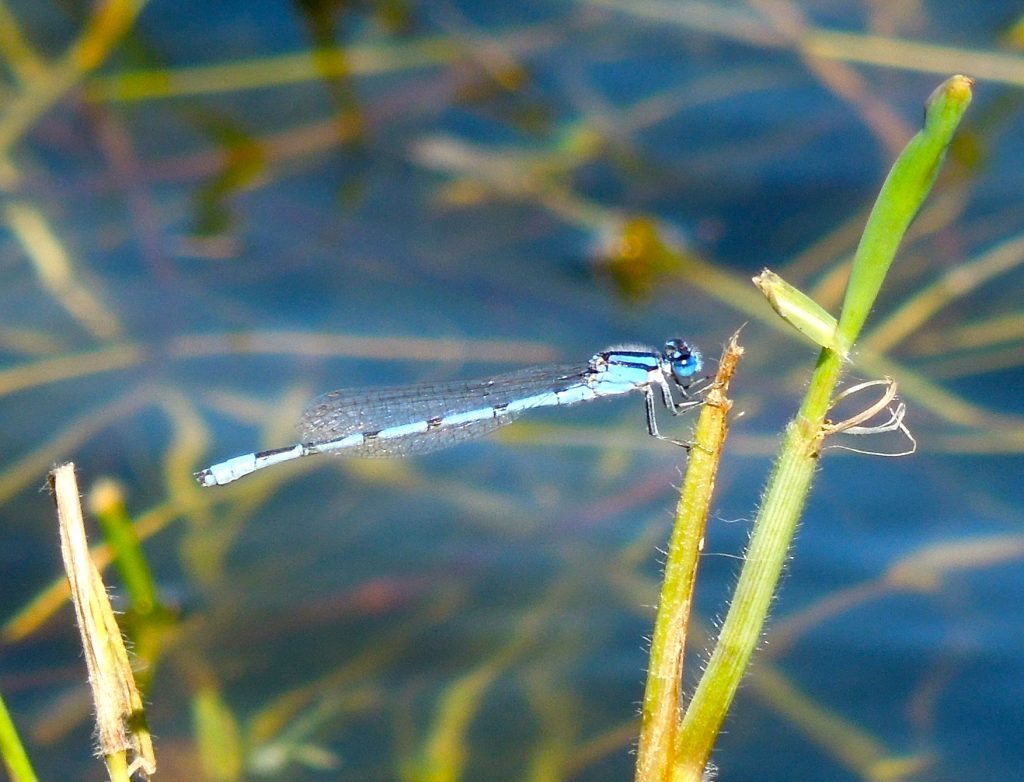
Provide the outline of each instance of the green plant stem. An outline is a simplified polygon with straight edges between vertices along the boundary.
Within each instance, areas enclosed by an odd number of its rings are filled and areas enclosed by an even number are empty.
[[[130,782],[130,777],[128,769],[127,756],[124,751],[110,753],[104,756],[108,777],[113,782]]]
[[[928,102],[925,124],[896,161],[879,194],[858,247],[836,333],[836,349],[822,348],[808,390],[797,415],[786,427],[780,453],[773,470],[754,527],[734,596],[712,655],[685,714],[677,738],[673,780],[700,780],[723,720],[762,631],[817,466],[823,437],[822,427],[846,358],[875,300],[904,233],[930,189],[953,134],[971,99],[971,80],[955,75],[938,88]]]
[[[651,649],[643,707],[635,778],[637,782],[664,782],[669,779],[679,723],[680,690],[684,651],[692,605],[697,570],[722,447],[726,436],[731,401],[725,396],[743,350],[734,335],[721,359],[715,382],[707,394],[695,432],[685,479],[680,495],[664,573]]]
[[[837,328],[837,337],[850,346],[855,341],[872,307],[905,232],[932,187],[959,122],[970,103],[972,80],[963,76],[953,76],[936,89],[927,101],[924,127],[912,139],[891,168],[869,217],[856,252]]]
[[[13,721],[1,696],[0,698],[0,753],[5,767],[12,782],[36,782],[36,776]]]
[[[138,615],[146,616],[159,609],[158,590],[146,557],[143,551],[133,522],[128,513],[121,487],[112,480],[100,479],[89,494],[89,506],[115,556],[115,562],[131,601],[132,610]]]
[[[719,729],[759,638],[773,598],[778,579],[787,558],[790,544],[817,465],[813,450],[807,447],[817,430],[810,419],[799,417],[786,428],[780,457],[769,480],[770,487],[760,511],[730,607],[711,658],[684,716],[677,743],[676,779],[699,779],[716,740]],[[819,363],[821,383],[828,383],[827,376],[838,377],[839,361]]]

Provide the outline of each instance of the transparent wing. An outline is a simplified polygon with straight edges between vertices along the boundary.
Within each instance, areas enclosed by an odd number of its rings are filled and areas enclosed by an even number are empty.
[[[489,433],[517,418],[526,409],[502,410],[504,405],[547,392],[563,390],[581,382],[587,370],[575,364],[527,368],[485,379],[422,383],[409,386],[362,389],[344,389],[328,392],[314,399],[306,409],[300,421],[303,442],[314,444],[329,442],[357,433],[378,432],[392,427],[432,420],[443,420],[447,417],[476,410],[494,410],[494,414],[469,422],[442,425],[398,438],[370,439],[366,443],[337,451],[341,455],[372,457],[390,457],[429,452]]]

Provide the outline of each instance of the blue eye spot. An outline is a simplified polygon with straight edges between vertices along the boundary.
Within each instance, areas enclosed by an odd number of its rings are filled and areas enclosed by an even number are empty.
[[[663,353],[671,368],[675,380],[682,385],[689,379],[700,372],[702,367],[702,359],[698,350],[692,348],[684,341],[680,339],[674,339],[666,342]]]

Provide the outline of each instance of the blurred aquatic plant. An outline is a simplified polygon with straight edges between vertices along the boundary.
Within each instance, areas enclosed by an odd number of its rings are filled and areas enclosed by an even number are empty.
[[[194,196],[194,208],[196,219],[194,231],[200,241],[229,234],[234,226],[228,199],[249,188],[255,186],[266,172],[267,164],[266,153],[259,141],[234,122],[221,117],[205,116],[200,119],[201,126],[223,153],[223,163],[219,172],[210,180],[197,190]]]
[[[37,778],[16,726],[2,697],[0,697],[0,753],[6,770],[13,782],[37,782]]]
[[[688,260],[697,260],[678,231],[649,217],[637,216],[628,219],[615,221],[603,231],[596,248],[595,268],[600,273],[606,274],[622,297],[634,303],[646,302],[666,280],[679,275]]]

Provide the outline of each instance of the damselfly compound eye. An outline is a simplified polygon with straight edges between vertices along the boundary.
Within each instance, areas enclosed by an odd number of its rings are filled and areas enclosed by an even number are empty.
[[[665,343],[663,353],[670,366],[675,381],[680,385],[685,386],[690,379],[702,370],[702,359],[699,351],[691,347],[684,341],[680,339],[672,339]]]

